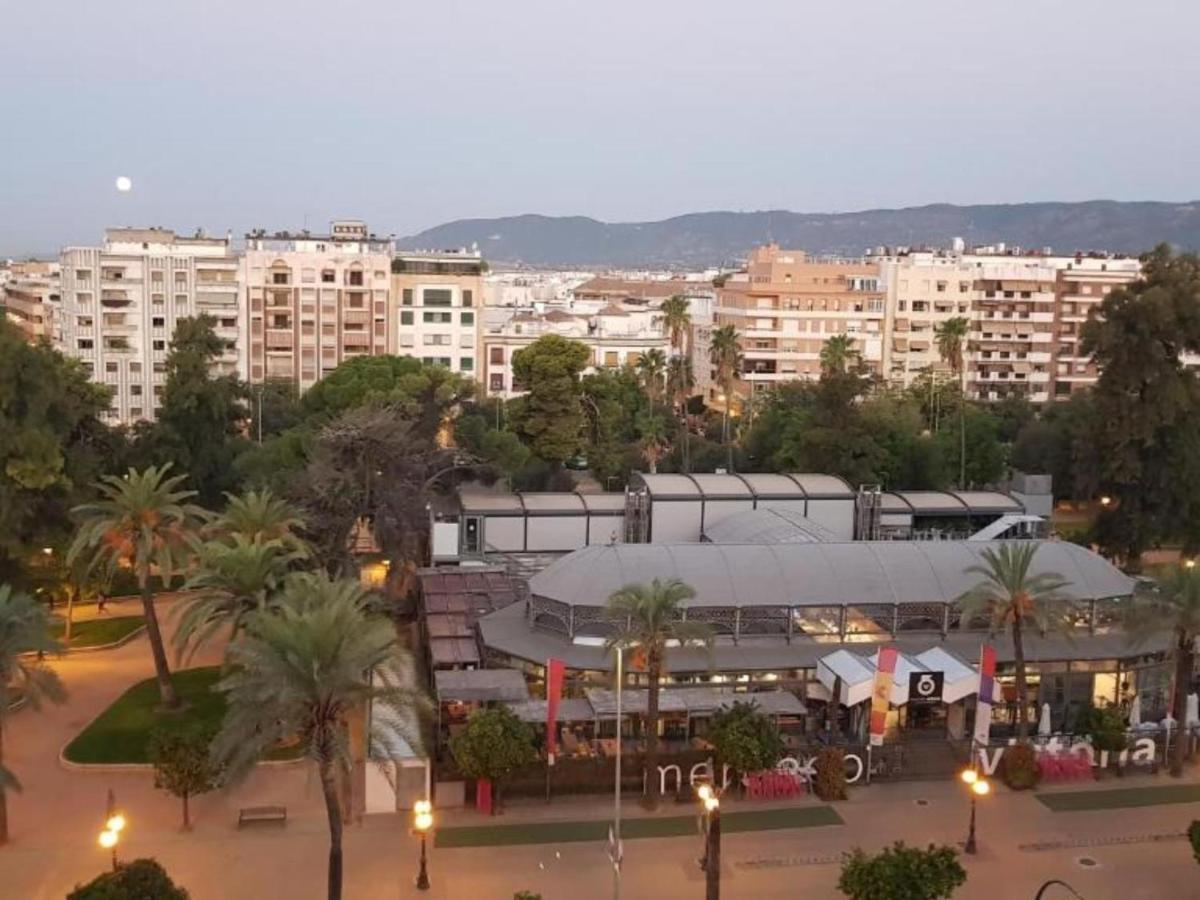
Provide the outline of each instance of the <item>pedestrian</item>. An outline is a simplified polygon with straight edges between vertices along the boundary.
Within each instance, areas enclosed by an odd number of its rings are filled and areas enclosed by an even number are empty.
[[[108,601],[108,597],[105,591],[101,590],[98,594],[97,605],[97,610],[98,614],[103,614],[105,611],[105,606]]]

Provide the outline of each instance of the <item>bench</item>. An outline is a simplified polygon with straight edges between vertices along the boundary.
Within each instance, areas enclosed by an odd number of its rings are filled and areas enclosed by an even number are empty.
[[[287,813],[286,806],[262,806],[244,808],[239,811],[238,825],[239,829],[249,824],[268,823],[286,825]]]

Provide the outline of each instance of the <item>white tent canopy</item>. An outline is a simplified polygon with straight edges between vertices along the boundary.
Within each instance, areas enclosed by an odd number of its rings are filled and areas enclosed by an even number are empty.
[[[978,692],[979,676],[976,670],[957,656],[941,647],[935,647],[914,656],[899,652],[890,698],[891,705],[900,706],[907,704],[910,678],[913,673],[942,673],[944,680],[942,701],[952,703]],[[817,679],[832,695],[838,678],[842,681],[838,699],[843,705],[853,706],[871,699],[879,651],[868,658],[844,649],[840,649],[817,660]]]

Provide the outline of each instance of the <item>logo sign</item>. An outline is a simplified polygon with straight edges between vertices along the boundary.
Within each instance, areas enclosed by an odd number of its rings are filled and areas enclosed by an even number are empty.
[[[938,701],[942,699],[944,680],[944,672],[912,672],[909,678],[909,701]]]

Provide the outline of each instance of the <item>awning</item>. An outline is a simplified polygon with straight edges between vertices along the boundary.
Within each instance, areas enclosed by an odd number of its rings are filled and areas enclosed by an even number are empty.
[[[560,722],[582,722],[591,721],[596,717],[593,708],[586,699],[572,698],[562,698],[558,706],[557,717]],[[504,704],[523,722],[545,724],[547,717],[547,701],[543,699],[533,699],[517,702],[508,702]]]
[[[438,671],[434,672],[436,693],[439,702],[457,701],[469,702],[522,701],[529,697],[527,684],[522,673],[512,669],[476,669],[456,671]]]
[[[724,689],[696,687],[664,689],[660,691],[659,704],[660,712],[684,713],[690,716],[707,716],[740,702],[754,705],[762,713],[768,715],[803,715],[807,712],[804,704],[791,691],[777,690],[749,693]],[[603,689],[588,689],[585,693],[596,718],[615,718],[615,692]],[[622,692],[622,716],[629,714],[645,715],[646,711],[648,692],[642,689],[631,689]]]
[[[940,647],[934,647],[914,656],[899,652],[890,699],[891,705],[900,706],[907,704],[910,678],[913,673],[930,672],[942,672],[944,677],[942,700],[946,703],[953,703],[978,691],[979,677],[976,670],[956,655]],[[869,658],[863,657],[844,649],[840,649],[818,660],[817,671],[818,680],[832,696],[836,678],[841,678],[840,702],[847,706],[854,706],[871,698],[878,657],[878,651]]]
[[[430,641],[430,650],[431,660],[434,666],[449,666],[478,665],[481,661],[476,643],[473,638],[441,638]]]

